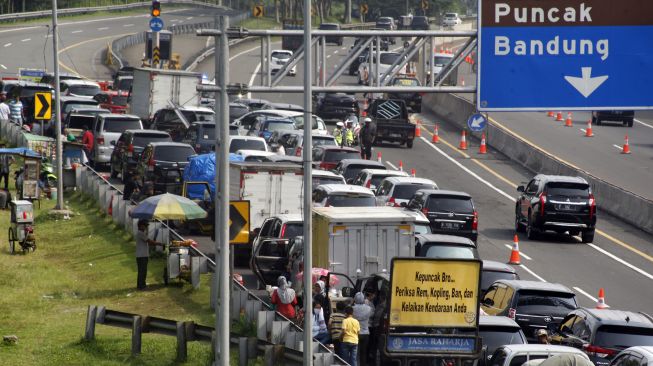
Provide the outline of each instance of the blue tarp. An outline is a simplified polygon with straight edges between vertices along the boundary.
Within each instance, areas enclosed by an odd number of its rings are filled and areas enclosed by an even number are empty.
[[[196,156],[190,160],[189,165],[184,169],[183,180],[189,182],[208,182],[211,190],[211,196],[215,191],[215,153],[209,153]],[[192,199],[203,199],[204,195],[204,188],[199,185],[192,185],[188,187],[188,197]],[[242,156],[230,152],[230,162],[234,162],[243,161]]]
[[[18,147],[20,148],[0,148],[0,154],[10,154],[19,155],[37,158],[41,158],[41,155],[34,151],[28,148],[22,147]]]

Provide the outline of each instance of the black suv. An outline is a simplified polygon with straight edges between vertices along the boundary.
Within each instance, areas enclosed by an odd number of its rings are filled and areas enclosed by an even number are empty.
[[[394,93],[387,93],[386,98],[389,99],[397,99],[404,100],[409,111],[413,113],[421,113],[422,105],[422,93],[410,92],[398,92]],[[389,84],[390,86],[411,87],[417,87],[421,86],[420,81],[414,77],[404,76],[395,77],[391,80]]]
[[[596,202],[589,183],[583,178],[579,177],[544,175],[539,174],[533,178],[526,187],[520,185],[517,189],[521,194],[516,203],[515,228],[518,232],[526,231],[528,238],[532,240],[536,239],[538,233],[550,230],[560,233],[569,232],[570,235],[581,235],[582,243],[591,243],[594,238],[596,219]]]
[[[552,343],[575,347],[584,350],[595,365],[600,366],[608,365],[613,358],[621,351],[627,348],[635,346],[653,346],[653,317],[644,313],[607,309],[599,309],[579,308],[566,316],[551,338]]]
[[[499,280],[489,287],[481,303],[482,310],[489,315],[506,316],[516,321],[521,327],[529,341],[535,341],[537,330],[555,327],[560,324],[565,316],[578,307],[574,292],[564,285],[537,281],[509,280]]]
[[[194,149],[189,144],[170,142],[157,142],[148,144],[141,155],[137,168],[142,178],[143,182],[152,182],[154,190],[154,194],[168,193],[181,194],[183,171],[188,164],[191,157],[195,155]]]
[[[340,25],[336,23],[322,23],[319,27],[320,30],[326,30],[339,31],[340,29]],[[343,38],[345,37],[339,36],[326,36],[325,38],[325,42],[328,43],[334,43],[338,45],[338,46],[342,46],[343,44]]]
[[[457,236],[436,234],[420,234],[415,236],[416,245],[415,246],[415,257],[440,258],[471,259],[479,259],[480,257],[475,243],[469,239]]]
[[[155,142],[172,142],[171,138],[168,132],[152,130],[125,130],[117,140],[110,159],[110,167],[111,177],[117,177],[119,173],[124,184],[126,183],[129,176],[134,172],[141,154],[146,146],[150,143]]]
[[[215,148],[216,124],[213,122],[208,122],[196,122],[191,124],[181,140],[181,142],[186,143],[194,147],[197,154],[201,154],[213,152]],[[232,130],[230,125],[230,135]]]
[[[407,205],[410,210],[421,210],[431,223],[432,234],[445,234],[461,236],[468,238],[476,243],[478,235],[478,214],[472,199],[468,193],[443,190],[432,190],[418,190],[414,195]]]
[[[315,113],[322,118],[326,120],[329,119],[344,120],[351,114],[359,115],[359,107],[358,102],[353,95],[342,93],[319,93],[315,100]]]
[[[429,30],[430,27],[428,18],[425,16],[414,16],[411,23],[411,29],[414,30]]]
[[[635,112],[632,110],[614,110],[610,111],[596,111],[592,112],[592,124],[601,125],[602,121],[612,121],[621,122],[628,127],[632,127],[634,122],[634,116]]]

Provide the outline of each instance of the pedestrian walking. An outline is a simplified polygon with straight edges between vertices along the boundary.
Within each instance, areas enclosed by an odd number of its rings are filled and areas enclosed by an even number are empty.
[[[331,315],[328,322],[328,327],[332,342],[334,346],[335,353],[343,359],[343,356],[341,350],[342,324],[342,321],[346,318],[345,311],[346,305],[344,301],[338,301],[336,304],[336,311],[333,313]]]
[[[3,121],[9,121],[11,112],[9,106],[6,101],[7,93],[5,92],[1,92],[0,95],[0,120]]]
[[[296,312],[295,307],[297,304],[297,300],[295,291],[290,287],[285,276],[279,276],[277,280],[278,287],[273,293],[271,297],[271,301],[276,307],[276,311],[278,312],[290,320],[294,320],[296,316]]]
[[[361,292],[357,292],[354,297],[353,316],[359,323],[360,330],[358,340],[358,347],[360,358],[360,366],[367,366],[368,346],[370,334],[369,329],[369,321],[373,314],[372,309],[369,305],[365,304],[365,295]]]
[[[136,251],[135,253],[137,265],[137,289],[141,291],[145,290],[147,286],[146,282],[148,261],[149,259],[149,246],[164,245],[148,238],[147,230],[149,223],[146,219],[140,219],[137,224],[138,230],[136,236]]]
[[[16,94],[8,103],[10,111],[10,120],[22,127],[23,119],[23,105],[18,94]]]
[[[85,124],[82,128],[83,129],[82,140],[83,147],[88,159],[90,160],[92,149],[93,151],[94,143],[94,138],[93,134],[88,128]]]
[[[372,149],[376,136],[377,129],[375,124],[373,124],[371,118],[366,117],[363,122],[363,126],[360,131],[361,155],[362,159],[371,159]]]
[[[9,175],[11,166],[14,160],[13,156],[9,154],[0,154],[0,184],[4,179],[4,190],[8,190],[9,179]]]
[[[342,323],[342,333],[341,346],[343,358],[350,366],[357,366],[357,355],[359,339],[360,325],[358,321],[353,316],[354,311],[352,306],[346,306],[345,313],[346,317]]]
[[[328,344],[330,340],[329,334],[324,315],[324,310],[319,303],[315,302],[313,305],[313,312],[312,337],[317,341],[323,344]]]

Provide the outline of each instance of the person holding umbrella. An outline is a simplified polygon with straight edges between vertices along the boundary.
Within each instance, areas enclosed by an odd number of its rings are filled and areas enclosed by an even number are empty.
[[[136,247],[137,277],[137,289],[141,291],[145,290],[147,285],[146,283],[148,260],[149,262],[149,246],[164,245],[148,238],[147,229],[148,229],[149,221],[145,219],[140,219],[138,222],[138,231],[136,235]]]

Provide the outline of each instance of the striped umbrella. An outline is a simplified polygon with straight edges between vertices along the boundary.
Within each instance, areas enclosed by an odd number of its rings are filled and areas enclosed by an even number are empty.
[[[201,208],[198,204],[188,198],[168,193],[153,196],[146,199],[141,202],[131,211],[130,215],[132,218],[141,219],[178,220],[186,219],[184,220],[204,218],[207,216],[207,212]]]

